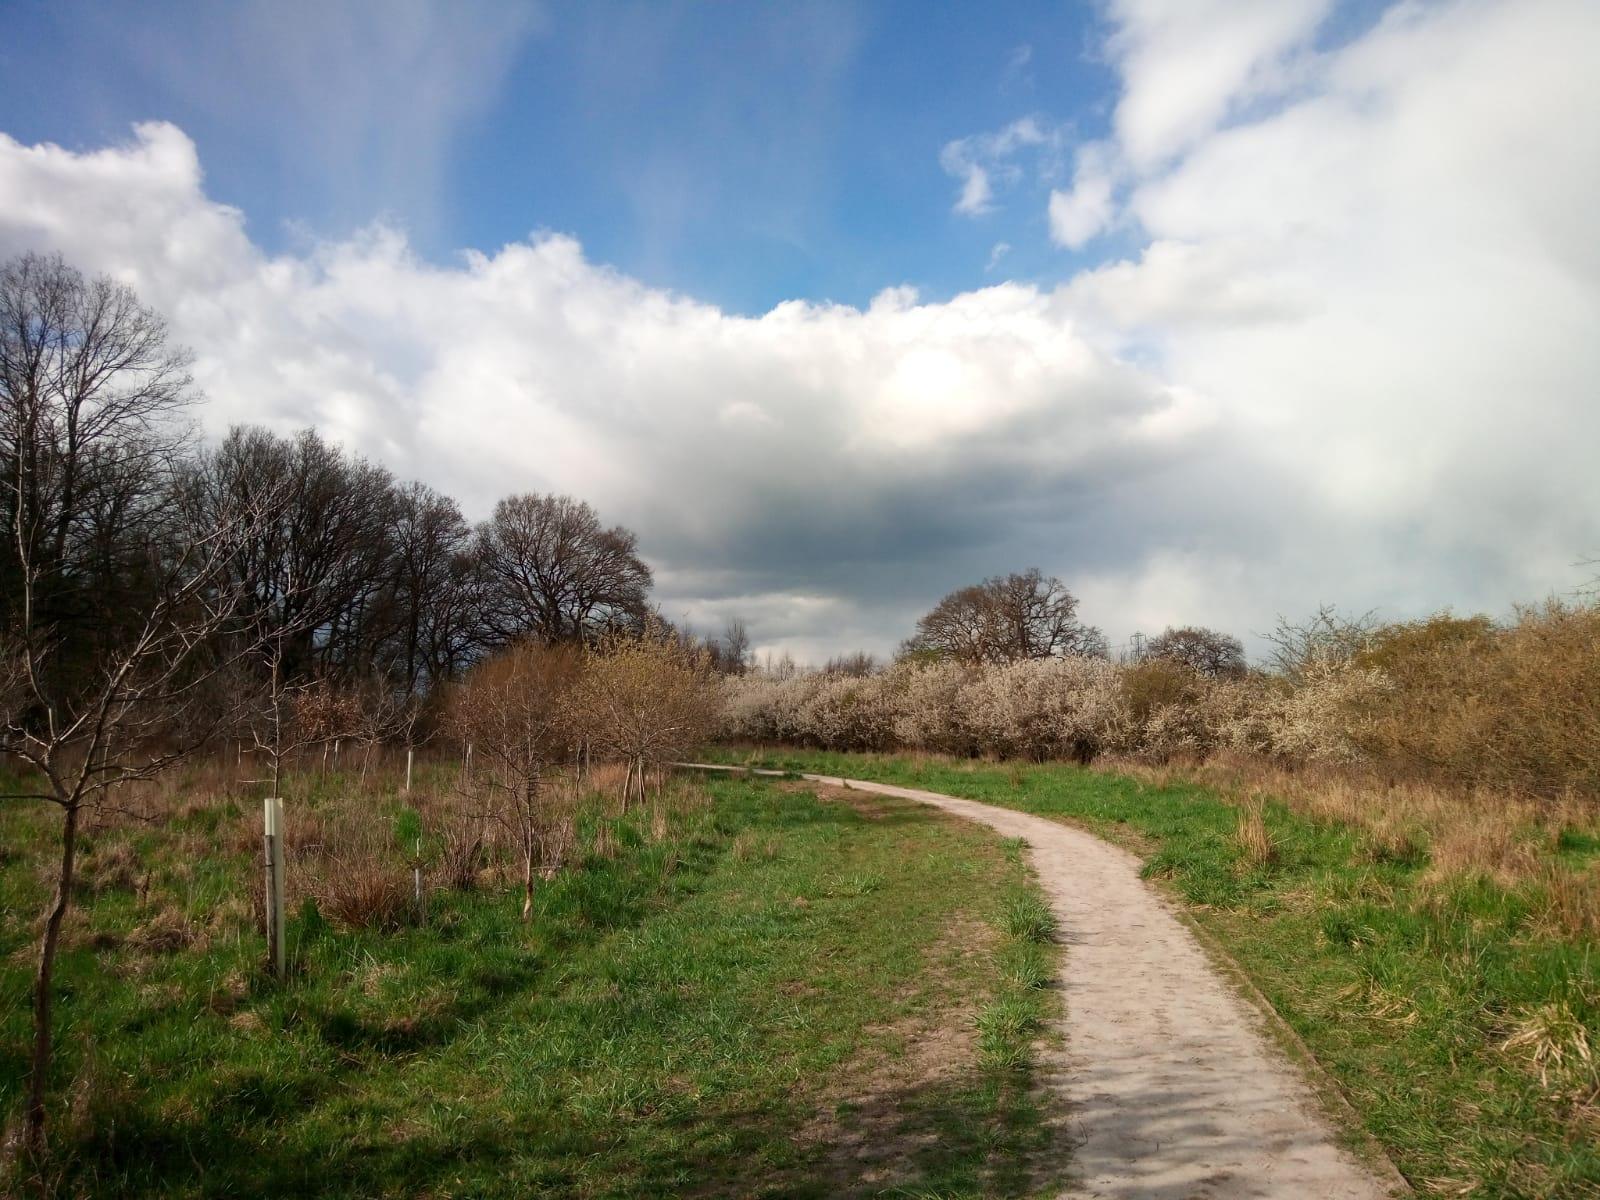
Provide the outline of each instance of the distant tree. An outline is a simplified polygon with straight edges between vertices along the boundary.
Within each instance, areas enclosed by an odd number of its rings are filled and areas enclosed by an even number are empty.
[[[1101,631],[1077,619],[1078,601],[1056,577],[1045,578],[1036,567],[1023,572],[993,577],[948,595],[917,623],[915,635],[902,646],[902,654],[943,657],[971,663],[1002,663],[1057,656],[1105,656],[1107,644]]]
[[[394,504],[394,625],[389,672],[403,685],[406,695],[415,695],[434,681],[450,679],[467,665],[481,637],[478,578],[471,556],[472,533],[454,500],[414,481],[396,489]]]
[[[164,518],[173,463],[186,439],[187,425],[179,417],[190,401],[187,352],[169,345],[165,322],[126,287],[104,277],[88,279],[60,258],[29,254],[0,265],[0,496],[7,533],[0,551],[0,606],[8,623],[27,622],[35,636],[52,638],[47,661],[52,672],[95,670],[104,638],[119,636],[138,620],[152,581],[143,551],[153,526]]]
[[[1138,657],[1144,661],[1167,661],[1183,665],[1204,677],[1213,679],[1236,678],[1246,673],[1247,666],[1242,643],[1231,635],[1207,628],[1191,627],[1167,628],[1163,633],[1142,643]]]
[[[502,499],[477,533],[477,555],[486,580],[485,620],[493,635],[503,643],[530,636],[549,644],[568,641],[593,641],[608,631],[638,627],[648,616],[648,593],[653,581],[649,567],[638,557],[636,535],[620,526],[604,528],[592,506],[567,496],[525,494]]]
[[[877,662],[873,655],[864,651],[857,651],[829,658],[821,671],[825,675],[843,677],[865,677],[874,674],[877,669]]]
[[[743,675],[749,670],[751,653],[749,636],[744,621],[735,618],[728,621],[721,637],[712,639],[707,644],[711,668],[718,673],[728,675]]]

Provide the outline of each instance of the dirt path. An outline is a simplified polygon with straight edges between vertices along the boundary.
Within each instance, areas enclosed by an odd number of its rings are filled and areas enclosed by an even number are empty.
[[[1400,1182],[1363,1165],[1339,1144],[1309,1085],[1268,1039],[1264,1017],[1220,978],[1193,936],[1141,877],[1139,859],[1080,830],[1041,817],[916,789],[809,774],[804,779],[931,804],[1028,842],[1033,865],[1054,909],[1067,950],[1060,979],[1066,1001],[1065,1060],[1045,1065],[1069,1099],[1073,1186],[1066,1196],[1150,1200],[1230,1200],[1249,1197],[1360,1200],[1406,1194]]]

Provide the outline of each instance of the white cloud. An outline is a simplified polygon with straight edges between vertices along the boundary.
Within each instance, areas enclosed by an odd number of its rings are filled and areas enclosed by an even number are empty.
[[[1052,239],[1060,245],[1077,250],[1108,227],[1114,217],[1113,192],[1115,181],[1104,147],[1091,143],[1078,149],[1074,182],[1072,190],[1052,190],[1049,201],[1048,214]]]
[[[1503,611],[1509,600],[1573,586],[1574,561],[1600,544],[1600,476],[1591,465],[1600,430],[1592,384],[1600,369],[1600,218],[1591,200],[1600,186],[1600,112],[1592,103],[1592,65],[1600,55],[1600,9],[1579,0],[1398,5],[1348,44],[1312,53],[1302,43],[1323,15],[1321,5],[1288,6],[1271,17],[1246,5],[1201,37],[1194,7],[1119,6],[1124,84],[1116,149],[1127,166],[1129,223],[1149,239],[1136,256],[1078,274],[1059,294],[1097,344],[1136,356],[1165,379],[1194,387],[1223,408],[1229,428],[1255,446],[1270,447],[1319,523],[1306,530],[1343,575],[1313,561],[1278,559],[1280,593],[1316,580],[1324,595],[1416,609],[1448,603]],[[1159,51],[1227,35],[1235,42],[1193,75],[1162,76]],[[1262,64],[1299,46],[1293,88],[1259,86]],[[1184,560],[1165,559],[1159,576],[1165,588]]]
[[[1008,185],[1019,180],[1024,172],[1018,160],[1023,153],[1052,149],[1060,143],[1060,133],[1041,124],[1035,117],[1021,118],[994,132],[969,136],[947,143],[941,151],[940,162],[946,173],[961,180],[961,188],[953,210],[966,216],[979,216],[994,210],[995,184]]]
[[[1108,46],[1126,85],[1114,121],[1117,135],[1132,162],[1139,168],[1155,167],[1216,127],[1236,104],[1282,83],[1286,56],[1309,41],[1332,7],[1334,0],[1113,0],[1109,11],[1116,30]]]

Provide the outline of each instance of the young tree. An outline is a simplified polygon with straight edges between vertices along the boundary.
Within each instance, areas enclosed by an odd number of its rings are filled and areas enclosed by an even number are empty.
[[[476,666],[451,695],[447,719],[453,732],[475,750],[462,786],[484,808],[486,815],[509,831],[518,845],[523,881],[522,920],[531,918],[536,874],[550,874],[561,865],[572,837],[571,813],[554,784],[572,760],[578,740],[575,698],[584,663],[582,648],[523,642]]]
[[[915,634],[901,647],[904,655],[949,658],[973,664],[1014,662],[1028,659],[1070,655],[1104,657],[1107,645],[1101,631],[1077,619],[1078,601],[1057,578],[1045,578],[1036,567],[1023,572],[991,578],[949,594],[918,621]]]
[[[646,633],[610,638],[591,659],[580,686],[579,703],[588,735],[597,751],[628,763],[623,792],[624,812],[636,801],[644,801],[648,767],[664,766],[678,760],[705,740],[715,727],[720,698],[703,655],[684,652],[675,640]]]
[[[228,584],[227,562],[263,513],[253,509],[229,515],[222,524],[192,539],[174,537],[170,526],[151,531],[145,549],[148,596],[125,627],[96,637],[94,665],[62,670],[65,644],[54,629],[35,620],[33,598],[44,591],[45,571],[31,558],[25,538],[18,537],[21,609],[6,633],[5,711],[0,716],[0,750],[33,767],[39,788],[15,795],[55,805],[61,816],[55,890],[41,932],[33,992],[34,1040],[25,1117],[25,1147],[34,1156],[44,1151],[45,1099],[53,1039],[53,972],[62,927],[73,895],[79,830],[84,812],[122,784],[151,779],[196,749],[230,721],[210,681],[231,668],[249,648],[248,624],[240,618],[244,593]]]
[[[164,324],[127,289],[105,279],[88,281],[60,260],[29,256],[0,267],[0,499],[6,520],[4,626],[0,639],[0,750],[34,769],[16,798],[50,803],[61,815],[55,887],[40,935],[32,998],[34,1034],[25,1112],[24,1147],[34,1157],[44,1151],[47,1083],[53,1047],[53,973],[63,923],[72,899],[80,827],[84,812],[121,784],[152,778],[194,749],[227,720],[210,684],[249,648],[238,619],[243,592],[230,585],[228,567],[241,544],[274,513],[271,492],[219,509],[203,528],[177,520],[180,481],[173,462],[184,431],[172,418],[187,400],[183,354],[167,347]]]

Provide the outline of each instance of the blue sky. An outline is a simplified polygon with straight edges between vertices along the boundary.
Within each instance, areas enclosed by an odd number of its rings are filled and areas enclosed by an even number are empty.
[[[490,250],[544,228],[579,235],[592,256],[651,284],[679,288],[743,313],[799,297],[862,304],[885,285],[907,283],[938,297],[991,281],[990,253],[1003,241],[1008,278],[1059,278],[1076,257],[1050,243],[1043,207],[1048,179],[1020,180],[981,221],[951,213],[956,183],[939,166],[943,145],[1031,114],[1077,139],[1103,135],[1116,79],[1097,46],[1104,22],[1091,6],[1067,4],[558,4],[488,17],[482,74],[446,125],[408,120],[406,56],[366,44],[366,23],[328,17],[328,6],[283,5],[272,44],[294,54],[325,54],[339,42],[338,68],[322,72],[267,61],[251,20],[210,4],[97,5],[28,1],[6,5],[7,40],[0,54],[0,107],[13,138],[84,148],[123,138],[135,120],[171,120],[197,142],[212,197],[243,209],[252,235],[265,248],[294,247],[298,235],[341,236],[385,213],[430,257],[445,258],[464,246]],[[330,131],[329,107],[393,101],[396,117]],[[418,141],[447,140],[407,163]],[[325,156],[301,151],[331,139]]]
[[[352,450],[455,495],[475,518],[510,491],[566,491],[639,532],[666,613],[710,629],[741,616],[761,647],[815,661],[856,648],[889,651],[940,594],[988,575],[1035,565],[1064,579],[1113,640],[1190,622],[1252,636],[1325,603],[1402,618],[1445,607],[1493,613],[1582,586],[1600,549],[1599,405],[1600,194],[1600,7],[1591,0],[1097,0],[1096,4],[513,4],[438,0],[246,0],[225,4],[0,1],[0,256],[47,250],[132,284],[194,352],[206,436],[239,422],[319,429]]]

